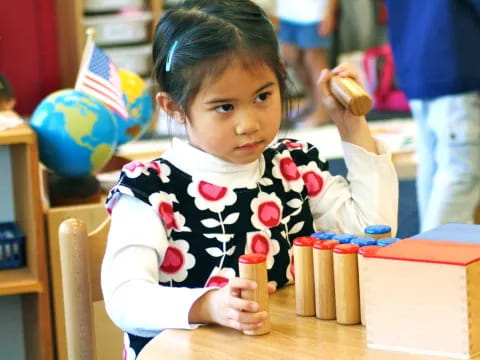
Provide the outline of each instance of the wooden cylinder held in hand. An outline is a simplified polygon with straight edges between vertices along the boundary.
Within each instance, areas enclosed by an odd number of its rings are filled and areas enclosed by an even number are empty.
[[[351,325],[360,323],[360,310],[359,287],[357,256],[359,246],[354,244],[340,244],[335,247],[333,257],[335,289],[336,311],[336,316],[338,324]]]
[[[334,76],[330,79],[330,90],[336,99],[353,114],[357,116],[362,116],[368,113],[372,106],[372,99],[368,93],[353,79],[348,77]]]
[[[332,320],[336,318],[335,299],[334,277],[333,268],[333,248],[340,243],[336,240],[317,240],[313,246],[314,284],[315,282],[315,309],[316,317],[323,320]]]
[[[293,240],[294,258],[295,290],[296,298],[296,314],[303,316],[315,316],[315,297],[314,284],[313,261],[312,247],[315,240],[313,237],[300,237]]]
[[[242,290],[241,295],[243,299],[253,300],[259,304],[259,312],[264,311],[269,312],[269,302],[268,283],[266,263],[266,257],[262,254],[246,254],[239,257],[239,276],[244,279],[253,280],[257,282],[257,288],[254,290]],[[263,325],[259,328],[252,330],[244,330],[243,333],[247,335],[262,335],[270,332],[270,314],[264,321]]]

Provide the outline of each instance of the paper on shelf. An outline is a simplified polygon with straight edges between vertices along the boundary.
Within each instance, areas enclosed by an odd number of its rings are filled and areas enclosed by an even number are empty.
[[[0,112],[0,131],[13,127],[17,126],[23,123],[23,120],[14,113],[9,111],[3,111],[5,112]]]

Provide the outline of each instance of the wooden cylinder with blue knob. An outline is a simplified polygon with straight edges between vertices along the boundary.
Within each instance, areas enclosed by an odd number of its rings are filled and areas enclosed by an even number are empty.
[[[338,323],[346,325],[351,325],[360,323],[360,309],[359,288],[357,256],[359,246],[354,244],[339,244],[334,249],[333,259],[334,267],[335,290],[336,312],[336,318]]]

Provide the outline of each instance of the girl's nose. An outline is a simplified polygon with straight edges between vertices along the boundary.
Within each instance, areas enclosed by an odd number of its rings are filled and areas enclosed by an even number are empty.
[[[236,125],[236,131],[237,135],[241,135],[253,133],[259,130],[260,130],[260,122],[258,118],[259,117],[254,115],[256,114],[248,113],[241,116],[238,118]]]

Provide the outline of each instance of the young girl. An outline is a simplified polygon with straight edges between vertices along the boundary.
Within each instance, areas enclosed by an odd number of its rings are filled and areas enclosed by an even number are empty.
[[[293,281],[291,244],[294,238],[322,230],[344,233],[362,233],[365,226],[379,223],[391,225],[395,234],[398,201],[397,180],[388,149],[371,137],[365,118],[353,116],[334,100],[328,89],[329,70],[323,71],[318,84],[326,106],[340,133],[349,172],[349,182],[328,172],[328,166],[315,147],[307,143],[290,139],[274,140],[279,130],[282,111],[287,108],[286,75],[279,54],[275,31],[264,12],[249,0],[189,0],[164,14],[156,29],[153,49],[154,71],[160,90],[156,97],[157,102],[170,117],[186,127],[188,141],[173,139],[171,147],[160,158],[147,163],[133,162],[124,167],[118,184],[111,190],[107,202],[112,218],[110,233],[102,271],[102,283],[107,311],[114,322],[126,332],[125,340],[128,359],[132,359],[151,338],[166,328],[192,329],[203,323],[215,323],[240,330],[258,328],[268,314],[258,311],[258,303],[240,299],[241,289],[254,289],[257,283],[238,278],[238,256],[253,252],[266,254],[271,291]],[[354,76],[347,67],[342,66],[332,71],[339,76]]]

